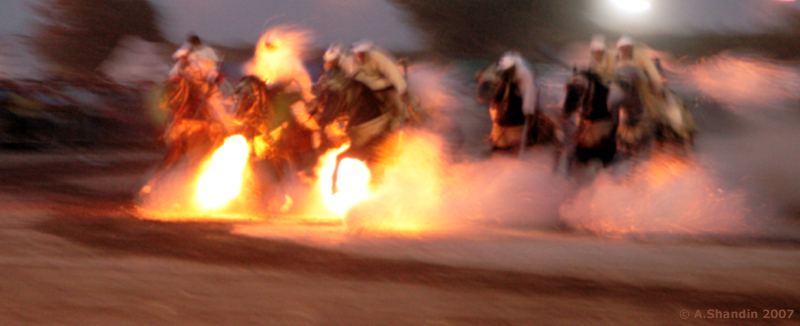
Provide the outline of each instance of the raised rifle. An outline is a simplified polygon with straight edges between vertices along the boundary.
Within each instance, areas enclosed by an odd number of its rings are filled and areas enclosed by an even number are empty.
[[[529,121],[532,116],[534,120],[533,129],[534,134],[538,132],[538,122],[537,113],[539,113],[541,108],[540,107],[541,89],[538,84],[538,78],[536,78],[537,74],[533,72],[534,79],[534,83],[536,86],[536,100],[534,108],[534,113],[531,115],[525,115],[523,129],[522,137],[518,156],[521,157],[523,154],[527,145],[528,136],[529,130]]]
[[[402,99],[402,106],[401,117],[400,128],[402,128],[404,124],[407,117],[408,103],[408,71],[407,73],[408,65],[408,58],[402,58],[399,60],[403,68],[403,76],[407,86],[406,89],[406,98]]]

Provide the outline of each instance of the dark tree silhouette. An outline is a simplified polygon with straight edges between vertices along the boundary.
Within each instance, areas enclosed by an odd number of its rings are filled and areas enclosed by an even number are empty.
[[[800,45],[797,41],[800,36],[800,10],[788,8],[782,13],[781,20],[785,23],[755,34],[749,33],[725,32],[698,32],[692,35],[642,35],[637,38],[656,48],[669,50],[673,54],[680,57],[695,58],[712,55],[729,50],[755,51],[775,59],[788,60],[797,60],[800,56]]]
[[[450,0],[446,1],[428,0],[391,0],[392,3],[410,13],[411,22],[421,30],[429,49],[448,56],[495,56],[510,49],[518,50],[532,57],[540,56],[546,58],[550,55],[547,50],[580,39],[586,39],[600,30],[585,14],[591,4],[589,0],[501,0]]]
[[[94,74],[99,65],[107,58],[122,38],[127,35],[137,36],[149,41],[163,41],[159,27],[159,14],[148,0],[41,0],[33,4],[33,8],[37,14],[37,20],[31,42],[34,49],[42,57],[54,63],[57,68],[63,71],[82,74]]]
[[[528,59],[555,62],[553,50],[576,41],[588,43],[593,34],[603,34],[610,39],[619,37],[620,33],[606,30],[589,19],[587,13],[596,7],[594,1],[588,0],[388,0],[409,14],[410,23],[418,28],[431,51],[450,57],[495,58],[504,51],[515,50],[522,52]],[[690,35],[646,34],[633,30],[625,33],[653,47],[671,52],[677,56],[700,57],[732,49],[745,49],[757,51],[778,59],[797,59],[800,55],[800,11],[787,6],[783,14],[784,25],[755,34],[734,31],[720,32],[697,32]]]

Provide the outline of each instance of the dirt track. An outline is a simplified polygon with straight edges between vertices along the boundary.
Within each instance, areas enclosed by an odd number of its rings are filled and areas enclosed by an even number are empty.
[[[800,324],[800,245],[795,241],[770,239],[663,243],[606,240],[567,234],[470,240],[385,240],[355,239],[343,244],[316,247],[272,238],[253,238],[232,233],[233,225],[214,223],[173,223],[139,220],[131,215],[133,196],[157,155],[140,152],[91,154],[86,157],[52,154],[0,153],[0,301],[0,325],[545,325],[563,325]],[[751,319],[745,320],[680,319],[680,310],[755,311],[762,315],[764,309],[796,309],[792,320]]]

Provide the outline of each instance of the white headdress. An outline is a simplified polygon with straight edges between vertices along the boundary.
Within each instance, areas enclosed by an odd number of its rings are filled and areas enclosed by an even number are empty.
[[[341,50],[341,46],[337,44],[332,44],[326,51],[324,54],[323,58],[325,62],[328,62],[336,60],[340,57],[342,53]]]
[[[518,64],[521,60],[520,54],[516,52],[510,51],[504,54],[501,58],[498,63],[498,70],[506,70]]]
[[[590,50],[593,51],[605,51],[606,47],[605,38],[603,35],[597,35],[592,38],[590,45]]]
[[[633,39],[627,36],[622,36],[617,43],[617,48],[623,47],[626,46],[632,46],[635,44],[634,43]]]
[[[356,53],[368,52],[369,51],[374,47],[374,43],[370,41],[366,40],[362,40],[353,44],[353,52]]]

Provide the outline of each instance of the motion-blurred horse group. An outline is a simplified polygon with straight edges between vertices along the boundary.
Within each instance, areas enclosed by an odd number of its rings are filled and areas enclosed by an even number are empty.
[[[347,146],[346,150],[337,155],[331,191],[337,193],[338,164],[345,158],[354,158],[364,161],[373,173],[373,183],[380,179],[380,162],[389,156],[398,137],[398,130],[390,125],[391,113],[383,112],[380,99],[366,86],[344,73],[327,73],[315,87],[316,98],[305,103],[301,93],[281,84],[267,84],[256,76],[246,76],[241,79],[231,97],[235,104],[231,114],[238,126],[227,132],[211,117],[203,103],[192,103],[188,84],[182,79],[166,82],[162,105],[170,113],[171,119],[163,135],[167,150],[167,154],[143,193],[148,193],[179,160],[186,160],[194,169],[232,134],[242,134],[250,146],[250,164],[255,174],[255,193],[275,204],[281,204],[286,193],[285,185],[299,180],[298,173],[303,172],[308,176],[314,176],[314,169],[319,158],[328,150]],[[313,131],[300,124],[292,115],[292,106],[302,102],[321,130]],[[407,110],[417,112],[418,106],[408,105]],[[406,119],[408,127],[415,125],[413,119]],[[408,116],[420,117],[416,114]]]
[[[684,153],[693,143],[694,128],[691,115],[678,98],[668,88],[661,95],[663,105],[655,106],[645,100],[639,87],[641,75],[635,68],[624,69],[617,71],[618,79],[609,86],[604,85],[598,75],[588,70],[580,71],[574,69],[565,87],[566,96],[557,116],[543,112],[538,106],[533,116],[517,118],[526,123],[527,128],[523,147],[539,144],[555,145],[556,151],[554,169],[571,173],[576,168],[584,167],[596,161],[607,167],[616,162],[623,162],[647,156],[654,149],[669,149]],[[513,112],[519,113],[522,103],[519,92],[512,84],[512,78],[496,72],[490,68],[479,74],[478,100],[494,108],[498,107],[496,121],[510,120]]]

